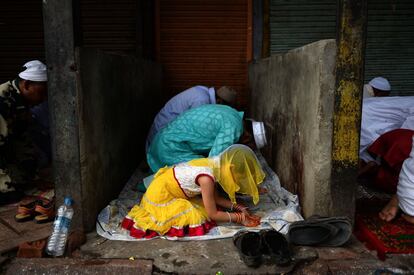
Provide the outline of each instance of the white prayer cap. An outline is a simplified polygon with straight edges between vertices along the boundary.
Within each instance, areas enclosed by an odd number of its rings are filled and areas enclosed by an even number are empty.
[[[36,60],[32,60],[34,61],[30,61],[23,65],[23,66],[27,69],[18,74],[21,79],[39,82],[42,82],[47,81],[47,69],[46,65],[42,63],[43,62]]]
[[[380,77],[374,77],[369,83],[370,87],[371,85],[372,87],[382,91],[391,91],[391,87],[389,82],[386,78]]]
[[[260,149],[267,145],[267,142],[265,129],[264,124],[263,122],[259,122],[249,118],[246,120],[250,120],[252,122],[252,126],[253,134],[255,142],[257,148]]]

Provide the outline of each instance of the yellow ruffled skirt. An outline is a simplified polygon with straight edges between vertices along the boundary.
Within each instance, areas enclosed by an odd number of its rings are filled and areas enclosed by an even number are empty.
[[[173,168],[162,168],[155,176],[153,181],[144,195],[141,201],[140,205],[135,205],[130,211],[122,223],[122,227],[130,231],[130,235],[137,238],[150,238],[159,235],[164,235],[181,237],[186,235],[193,236],[205,235],[211,228],[215,226],[215,223],[210,221],[203,205],[201,197],[188,198],[175,178]]]

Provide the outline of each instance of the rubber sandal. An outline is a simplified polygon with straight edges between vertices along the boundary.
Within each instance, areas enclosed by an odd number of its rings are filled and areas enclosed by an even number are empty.
[[[45,223],[50,221],[54,219],[55,215],[54,206],[54,200],[40,200],[36,206],[35,209],[36,216],[34,217],[36,223]]]
[[[336,227],[327,223],[311,221],[311,220],[302,221],[294,222],[290,225],[288,233],[289,238],[290,242],[297,245],[314,246],[319,246],[337,234],[338,230]]]
[[[262,230],[260,232],[262,248],[262,253],[270,258],[270,260],[275,262],[278,266],[285,266],[290,264],[291,260],[291,253],[288,242],[284,236],[280,233],[275,230]]]
[[[27,203],[21,204],[18,206],[17,213],[15,216],[16,223],[17,222],[25,222],[31,220],[32,220],[35,215],[35,208],[38,202],[36,200]]]
[[[350,220],[346,217],[322,217],[317,215],[313,215],[307,220],[314,221],[320,223],[325,223],[333,226],[337,228],[338,232],[320,244],[323,246],[330,246],[335,247],[344,245],[350,238],[352,234],[352,225]]]
[[[260,235],[256,232],[244,231],[238,231],[233,237],[233,242],[237,249],[241,259],[247,266],[256,268],[260,265],[262,260],[261,247],[261,239]]]

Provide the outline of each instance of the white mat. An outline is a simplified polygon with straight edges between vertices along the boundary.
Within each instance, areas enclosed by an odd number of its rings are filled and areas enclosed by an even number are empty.
[[[257,153],[258,158],[266,174],[265,180],[261,186],[267,189],[268,193],[260,195],[260,202],[255,206],[241,196],[237,198],[249,207],[252,212],[262,217],[262,221],[260,226],[253,228],[249,228],[234,224],[219,224],[203,236],[185,237],[180,238],[176,237],[159,236],[156,238],[162,238],[170,240],[178,240],[182,241],[195,240],[206,240],[232,237],[236,233],[241,230],[250,230],[255,231],[268,228],[273,228],[286,235],[290,223],[295,221],[304,220],[300,214],[298,197],[292,194],[282,187],[278,177],[267,164],[261,153]],[[111,240],[134,241],[144,241],[148,239],[137,239],[130,236],[128,231],[121,228],[120,225],[123,219],[131,208],[141,200],[143,193],[138,192],[136,189],[137,184],[147,175],[137,169],[125,186],[118,199],[114,200],[106,207],[99,214],[96,226],[97,233],[101,236]]]

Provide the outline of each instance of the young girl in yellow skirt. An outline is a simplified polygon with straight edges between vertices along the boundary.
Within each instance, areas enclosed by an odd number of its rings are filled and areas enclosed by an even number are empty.
[[[197,159],[170,167],[163,168],[158,171],[141,201],[140,205],[135,205],[124,219],[121,226],[130,232],[131,236],[138,238],[150,238],[160,235],[180,237],[186,236],[198,236],[206,234],[211,228],[215,226],[215,222],[233,222],[248,226],[257,226],[260,222],[260,217],[250,214],[245,206],[236,204],[235,192],[251,196],[255,205],[259,200],[258,185],[263,182],[265,175],[253,151],[245,145],[232,145],[217,157]],[[227,194],[229,199],[221,197],[217,191],[217,182]]]

